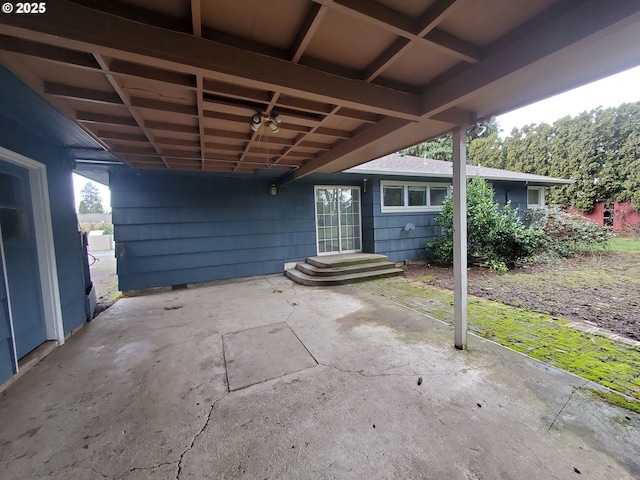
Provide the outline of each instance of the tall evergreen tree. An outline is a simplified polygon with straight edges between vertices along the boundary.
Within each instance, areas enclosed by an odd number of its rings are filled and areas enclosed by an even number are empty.
[[[550,188],[548,202],[563,205],[571,205],[583,211],[590,211],[596,202],[632,200],[635,209],[640,210],[640,102],[623,104],[614,108],[598,108],[573,117],[567,116],[551,124],[531,124],[519,129],[515,129],[503,140],[496,136],[477,139],[471,142],[468,149],[469,163],[512,170],[575,180],[574,184]]]
[[[82,214],[91,213],[104,213],[102,202],[98,189],[94,186],[92,182],[87,182],[80,192],[81,198],[78,211]]]

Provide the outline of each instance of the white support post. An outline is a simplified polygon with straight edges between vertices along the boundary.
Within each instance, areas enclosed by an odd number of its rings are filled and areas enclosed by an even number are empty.
[[[466,126],[458,126],[453,131],[453,197],[454,249],[453,255],[454,259],[454,337],[455,347],[462,350],[467,348],[467,215],[466,192]]]

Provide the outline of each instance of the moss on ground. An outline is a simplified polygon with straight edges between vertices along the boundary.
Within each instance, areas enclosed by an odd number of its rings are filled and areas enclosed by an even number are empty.
[[[628,397],[623,406],[631,410],[640,409],[640,346],[581,331],[570,327],[567,320],[469,296],[468,315],[470,331],[517,351],[600,384]],[[398,278],[382,280],[360,284],[362,288],[390,299],[442,321],[453,323],[453,293],[422,284]],[[598,395],[611,403],[620,404],[615,396]]]
[[[635,401],[631,401],[625,397],[617,393],[598,390],[593,389],[583,388],[582,390],[586,391],[592,395],[611,404],[627,409],[636,413],[640,414],[640,402]]]

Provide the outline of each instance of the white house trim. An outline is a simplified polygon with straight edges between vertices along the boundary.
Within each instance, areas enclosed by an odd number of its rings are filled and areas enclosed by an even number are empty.
[[[64,332],[53,234],[46,166],[29,158],[0,146],[0,159],[27,169],[28,171],[35,231],[36,244],[40,277],[40,283],[46,330],[47,340],[56,340],[60,346],[65,343]]]
[[[17,350],[15,340],[15,334],[12,310],[11,302],[11,298],[8,279],[6,262],[5,259],[4,246],[1,225],[0,227],[0,261],[2,265],[5,289],[7,298],[8,311],[10,332],[14,365],[14,374],[18,372],[18,367]]]

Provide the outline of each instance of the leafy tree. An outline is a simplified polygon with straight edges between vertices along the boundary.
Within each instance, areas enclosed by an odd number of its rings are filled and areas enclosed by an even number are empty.
[[[501,208],[493,199],[493,191],[481,177],[476,177],[467,184],[467,243],[469,260],[474,261],[480,258],[487,261],[492,268],[500,270],[506,270],[506,266],[533,255],[539,242],[539,233],[523,224],[518,215],[518,210],[511,208],[509,204]],[[427,242],[427,248],[437,258],[448,263],[453,262],[453,204],[452,197],[448,197],[444,202],[441,214],[436,221],[443,231],[443,235]]]
[[[80,192],[81,198],[78,211],[82,214],[91,213],[104,213],[102,202],[98,189],[94,186],[92,182],[87,182]]]

